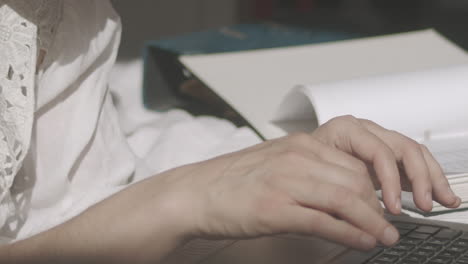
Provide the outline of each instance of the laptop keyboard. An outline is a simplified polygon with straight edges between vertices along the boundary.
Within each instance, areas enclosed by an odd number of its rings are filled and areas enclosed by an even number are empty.
[[[371,258],[365,263],[370,264],[388,264],[392,263],[403,264],[421,264],[425,263],[432,264],[446,264],[451,263],[464,264],[468,264],[468,233],[457,230],[439,226],[431,225],[424,225],[398,221],[393,223],[398,230],[401,236],[399,242],[390,248],[378,247],[371,252]]]

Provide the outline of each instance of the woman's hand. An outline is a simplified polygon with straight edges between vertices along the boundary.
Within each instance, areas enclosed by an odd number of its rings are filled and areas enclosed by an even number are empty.
[[[400,213],[400,177],[406,177],[415,193],[416,204],[424,210],[431,210],[432,192],[439,202],[447,206],[456,207],[461,202],[450,190],[449,186],[438,165],[424,147],[401,135],[384,129],[368,121],[359,120],[352,117],[340,117],[329,122],[311,134],[297,134],[266,142],[239,152],[229,154],[207,161],[175,169],[160,177],[167,177],[167,199],[173,201],[181,208],[180,215],[184,215],[185,224],[194,236],[209,238],[245,238],[289,232],[318,236],[356,248],[365,249],[373,247],[377,240],[388,246],[398,241],[398,232],[382,217],[382,209],[376,196],[374,186],[382,186],[386,206],[394,213]],[[400,175],[398,165],[404,165],[405,174]]]

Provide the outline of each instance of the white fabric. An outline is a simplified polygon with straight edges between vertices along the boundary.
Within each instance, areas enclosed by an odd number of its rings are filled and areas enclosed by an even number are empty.
[[[238,129],[228,122],[210,117],[195,118],[179,110],[174,110],[167,113],[152,113],[144,109],[139,98],[141,91],[141,61],[116,67],[113,82],[113,99],[110,95],[107,84],[110,72],[114,63],[120,39],[120,20],[108,0],[63,0],[63,14],[44,61],[45,68],[38,73],[36,85],[36,103],[30,148],[28,153],[11,189],[12,197],[23,204],[22,210],[13,215],[0,232],[0,236],[14,240],[25,238],[61,223],[78,214],[90,206],[131,183],[172,167],[201,160],[259,142],[255,134],[247,128]]]
[[[39,53],[46,53],[55,35],[55,31],[61,16],[62,8],[60,0],[40,0],[36,1],[14,0],[0,0],[0,165],[0,227],[3,227],[10,217],[15,217],[22,209],[23,204],[20,200],[12,199],[10,189],[28,151],[30,142],[33,120],[35,92],[35,71],[43,65],[42,61],[37,61]]]
[[[144,109],[141,92],[135,92],[135,87],[142,87],[143,65],[141,59],[131,62],[117,63],[112,72],[110,80],[110,86],[117,109],[119,113],[122,128],[132,149],[137,156],[145,160],[153,172],[160,172],[181,165],[211,158],[229,152],[235,151],[258,143],[262,140],[249,128],[237,128],[230,122],[209,116],[195,117],[181,110],[173,110],[166,113],[158,113]]]
[[[28,148],[32,125],[34,90],[34,80],[36,61],[36,57],[29,54],[36,54],[37,29],[35,24],[27,20],[22,16],[16,13],[13,5],[7,5],[7,1],[0,1],[0,165],[0,226],[4,225],[8,217],[15,213],[15,205],[10,196],[10,189],[13,184],[14,178],[21,165]],[[16,5],[23,5],[25,2],[17,2]]]

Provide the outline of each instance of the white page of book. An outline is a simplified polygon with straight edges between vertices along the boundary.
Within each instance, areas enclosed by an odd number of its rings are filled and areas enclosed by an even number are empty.
[[[423,142],[430,150],[438,162],[439,162],[447,176],[451,184],[466,184],[463,186],[468,186],[468,131],[464,134],[462,134],[448,138],[436,139]],[[468,201],[468,188],[465,192]]]
[[[275,120],[279,121],[301,119],[315,115],[319,126],[337,116],[350,115],[371,120],[388,129],[398,131],[418,141],[441,138],[449,138],[468,132],[468,64],[464,65],[415,72],[386,75],[298,87],[288,96],[278,110]],[[307,97],[309,101],[300,98],[301,96]]]
[[[265,138],[269,139],[285,135],[288,131],[272,122],[277,109],[286,94],[297,84],[314,84],[326,82],[393,73],[401,73],[446,66],[463,64],[468,62],[468,57],[464,51],[432,30],[414,32],[346,41],[281,48],[240,52],[231,52],[219,54],[181,56],[180,60],[190,71],[235,109]],[[291,124],[291,128],[297,124]]]

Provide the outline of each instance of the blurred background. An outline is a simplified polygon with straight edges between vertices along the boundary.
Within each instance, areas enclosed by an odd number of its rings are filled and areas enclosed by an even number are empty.
[[[124,27],[119,60],[130,60],[141,56],[142,48],[145,41],[151,39],[155,40],[169,37],[184,33],[204,30],[241,23],[268,22],[291,25],[318,30],[326,30],[356,34],[360,36],[368,36],[430,28],[434,28],[468,51],[468,0],[462,0],[140,0],[136,1],[120,0],[113,0],[115,8],[121,15]]]

